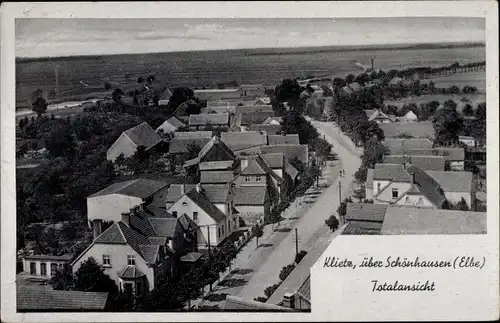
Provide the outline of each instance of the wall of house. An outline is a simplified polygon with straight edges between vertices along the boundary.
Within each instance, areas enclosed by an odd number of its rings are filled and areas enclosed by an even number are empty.
[[[246,226],[252,226],[257,223],[257,222],[266,212],[266,206],[264,205],[236,205],[236,209],[238,210],[239,214],[239,215],[245,223]]]
[[[215,246],[219,244],[223,239],[227,237],[227,229],[224,230],[224,235],[218,236],[218,230],[222,225],[226,226],[226,218],[219,223],[218,223],[194,202],[190,200],[188,196],[183,196],[167,210],[170,212],[177,211],[178,216],[185,214],[195,222],[199,226],[197,233],[198,243],[198,247],[205,247],[208,243],[208,230],[210,233],[210,245]],[[193,212],[198,212],[198,219],[196,222],[193,218]],[[186,205],[182,205],[185,201]]]
[[[256,176],[252,175],[241,175],[236,178],[235,183],[238,186],[266,186],[266,175],[260,175]],[[260,177],[260,181],[256,180]],[[245,178],[248,178],[248,181],[245,180]]]
[[[446,199],[450,202],[454,204],[458,203],[463,197],[465,201],[466,201],[468,206],[469,206],[469,209],[474,201],[474,194],[469,192],[446,192],[445,190],[444,194]]]
[[[178,129],[176,127],[171,124],[167,122],[165,122],[156,129],[156,131],[160,131],[158,130],[162,129],[164,133],[169,133],[174,132]]]
[[[451,161],[450,164],[450,169],[456,171],[464,171],[464,161]]]
[[[421,195],[413,195],[415,194],[407,195],[406,194],[395,204],[398,205],[415,206],[420,207],[424,207],[435,208],[435,207],[425,196]],[[421,197],[421,201],[419,200]]]
[[[124,134],[121,134],[120,136],[107,151],[107,160],[111,161],[115,162],[114,161],[119,155],[123,153],[125,158],[129,157],[135,154],[135,153],[137,149],[136,145]]]
[[[68,264],[68,261],[52,260],[45,260],[35,259],[23,258],[23,271],[27,273],[31,276],[36,276],[51,278],[52,276],[52,272],[51,268],[52,264],[54,264],[59,268],[63,267],[64,265]],[[42,263],[46,263],[46,275],[42,276],[41,269]],[[35,263],[36,273],[31,273],[30,269],[30,265],[31,263]]]
[[[366,193],[366,197],[364,198],[369,199],[373,199],[374,194],[374,190],[370,188],[367,188],[365,189]]]
[[[122,219],[121,213],[125,212],[129,212],[130,208],[140,205],[143,199],[135,197],[117,194],[112,194],[110,195],[99,196],[91,198],[87,198],[87,204],[88,220],[91,221],[95,219],[101,219],[107,221],[112,221],[117,222]]]
[[[377,204],[379,202],[383,202],[388,203],[393,202],[407,191],[411,187],[410,183],[397,182],[393,182],[384,190],[376,197]],[[398,189],[398,197],[396,198],[392,198],[392,190],[394,189]]]
[[[110,267],[104,267],[104,272],[112,278],[119,287],[120,285],[120,278],[117,276],[124,270],[127,265],[127,255],[135,255],[135,265],[141,272],[145,274],[147,280],[146,285],[151,291],[154,287],[154,270],[148,266],[138,253],[128,245],[124,244],[94,244],[91,248],[86,251],[73,265],[72,269],[74,273],[80,268],[81,264],[92,256],[99,264],[103,264],[102,255],[110,255]]]
[[[388,180],[375,180],[374,178],[373,183],[373,196],[377,195],[379,192],[379,186],[381,190],[382,189],[392,181]]]

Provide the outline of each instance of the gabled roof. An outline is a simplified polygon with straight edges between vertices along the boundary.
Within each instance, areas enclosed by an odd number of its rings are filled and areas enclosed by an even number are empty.
[[[274,125],[256,124],[252,124],[250,125],[249,126],[249,130],[252,131],[266,131],[267,134],[270,135],[279,133],[281,129],[281,126],[279,125]]]
[[[239,115],[243,113],[247,113],[268,112],[273,112],[273,110],[272,105],[259,105],[250,104],[246,105],[236,105],[235,108],[235,115]],[[274,117],[274,114],[273,116],[270,117]]]
[[[213,219],[217,222],[219,222],[225,219],[225,214],[215,206],[211,203],[207,196],[202,193],[197,191],[197,189],[193,189],[187,193],[186,196],[202,209]]]
[[[233,160],[237,157],[235,155],[233,152],[219,137],[215,136],[199,151],[198,158],[201,162],[204,156],[214,147],[215,147],[220,150],[225,154],[228,159]]]
[[[301,297],[310,302],[311,298],[311,293],[310,278],[310,274],[297,291],[297,295],[298,293]]]
[[[168,203],[174,203],[178,201],[183,195],[191,190],[196,188],[196,184],[172,184],[169,188],[166,199],[167,204]]]
[[[185,255],[183,255],[180,259],[181,262],[186,262],[193,263],[200,259],[203,255],[202,253],[196,252],[190,252]]]
[[[256,159],[251,159],[253,160],[250,160],[248,165],[241,173],[241,175],[266,175],[266,172],[261,166]]]
[[[411,110],[409,111],[405,114],[404,118],[408,119],[412,119],[417,120],[418,118],[416,114]]]
[[[383,224],[381,233],[387,235],[422,234],[487,234],[487,218],[485,212],[477,212],[450,210],[409,207],[388,206]]]
[[[55,311],[79,311],[83,310],[92,311],[101,311],[105,310],[109,294],[106,292],[89,292],[77,291],[55,290],[47,288],[40,288],[40,286],[29,286],[19,285],[16,291],[16,299],[17,309],[19,312],[34,311],[42,311],[46,312]]]
[[[148,219],[154,231],[154,236],[159,237],[174,238],[176,229],[179,224],[179,222],[177,218],[150,218]]]
[[[262,124],[266,125],[270,125],[272,124],[276,125],[280,125],[283,119],[283,117],[270,117],[266,119]]]
[[[137,197],[143,199],[151,196],[169,184],[166,183],[142,178],[129,181],[115,183],[107,187],[102,190],[91,195],[87,198],[92,198],[102,196],[114,194],[118,194]]]
[[[413,149],[409,149],[405,150],[405,154],[413,156],[443,156],[445,160],[450,161],[463,161],[465,157],[465,149],[463,148],[434,147],[436,148]]]
[[[221,133],[221,141],[225,143],[228,147],[234,151],[236,151],[253,147],[267,144],[267,137],[266,133],[261,133],[258,131],[248,131],[246,132],[236,132],[238,133],[230,132],[225,132]]]
[[[229,184],[204,184],[203,186],[202,184],[203,193],[207,196],[211,203],[226,203],[231,193],[230,186]]]
[[[385,138],[384,145],[388,147],[392,154],[397,154],[400,152],[412,149],[432,149],[433,142],[426,138],[411,138],[407,139],[397,138]]]
[[[193,114],[189,116],[189,125],[192,126],[197,126],[210,124],[213,125],[228,125],[229,123],[229,114],[227,113],[223,113],[219,114],[203,114],[193,115]]]
[[[357,221],[378,222],[382,223],[383,222],[387,205],[382,204],[360,203],[347,203],[346,213],[345,217],[346,221]]]
[[[187,153],[188,151],[188,146],[192,144],[197,146],[201,148],[205,146],[210,140],[210,138],[186,139],[175,137],[170,141],[169,146],[169,153],[173,154],[182,153]]]
[[[474,192],[473,174],[471,172],[445,171],[426,171],[426,173],[436,181],[445,192],[465,192],[470,193]]]
[[[285,163],[285,159],[283,153],[268,153],[266,154],[261,154],[261,156],[268,165],[273,169],[282,168]]]
[[[373,114],[370,117],[369,115],[368,121],[371,121],[381,119],[390,120],[390,117],[386,115],[386,114],[379,110],[375,110]]]
[[[162,140],[149,124],[146,121],[136,126],[127,130],[123,134],[130,138],[130,139],[137,147],[144,146],[149,149],[161,142]]]
[[[210,140],[212,137],[212,131],[187,131],[185,132],[176,132],[175,134],[175,138],[180,139],[206,139]]]
[[[370,110],[364,110],[365,113],[368,119],[370,119],[372,115],[374,115],[377,110],[373,109],[368,109]]]
[[[234,179],[234,175],[233,171],[202,171],[201,174],[200,179],[200,183],[205,184],[213,184],[228,183]]]
[[[294,180],[296,179],[299,173],[299,171],[292,165],[287,161],[285,161],[285,172]]]
[[[415,179],[415,183],[418,187],[421,192],[431,203],[437,207],[441,206],[446,199],[442,193],[441,193],[439,184],[431,177],[427,173],[415,166],[413,165],[406,168],[405,172],[409,174],[414,174]]]
[[[270,153],[283,153],[286,159],[289,161],[293,160],[296,156],[302,163],[307,164],[308,160],[308,147],[309,146],[305,145],[281,144],[283,145],[275,145],[261,146],[260,149],[261,153],[265,154]]]
[[[405,132],[415,138],[424,138],[428,137],[433,138],[434,136],[434,131],[433,126],[431,122],[415,122],[413,123],[382,123],[378,126],[384,131],[385,138],[393,138]]]
[[[169,124],[171,128],[176,129],[181,128],[186,126],[185,124],[175,117],[171,117],[163,122],[156,130],[157,131],[160,129],[164,129],[164,128],[169,126]]]
[[[383,223],[377,222],[355,221],[350,221],[345,227],[341,233],[343,235],[378,235],[380,234]]]
[[[258,205],[262,206],[265,202],[267,197],[267,186],[243,186],[239,187],[234,187],[234,203],[236,206],[243,205]]]
[[[445,171],[445,161],[444,157],[440,156],[413,156],[393,155],[389,155],[384,157],[384,163],[395,164],[409,163],[418,167],[423,170],[428,171],[428,170],[435,171]]]
[[[236,113],[235,122],[235,124],[239,125],[262,124],[267,118],[276,116],[274,111],[257,111],[255,112],[250,112]]]
[[[94,240],[94,243],[115,244],[126,244],[127,242],[123,234],[120,229],[120,227],[118,223],[114,223],[106,230]]]
[[[393,179],[400,173],[404,170],[404,166],[401,164],[390,164],[384,163],[386,164],[376,163],[373,172],[373,179],[376,180],[391,180]]]
[[[269,140],[269,145],[286,144],[294,144],[299,145],[300,143],[298,134],[288,134],[284,136],[280,135],[272,135],[268,136]]]

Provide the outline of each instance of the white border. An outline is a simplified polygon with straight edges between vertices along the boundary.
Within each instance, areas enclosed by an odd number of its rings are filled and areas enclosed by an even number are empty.
[[[99,313],[48,313],[16,314],[15,305],[15,177],[15,100],[14,96],[15,76],[15,51],[14,18],[138,18],[245,18],[300,17],[304,18],[321,17],[329,18],[352,17],[382,17],[421,16],[486,17],[487,63],[487,93],[488,119],[487,139],[488,155],[488,237],[490,245],[489,253],[491,260],[498,262],[498,163],[498,18],[497,3],[493,1],[446,1],[354,2],[228,2],[154,3],[150,2],[104,3],[2,3],[1,12],[1,138],[1,255],[1,320],[7,322],[30,321],[44,322],[67,321],[117,322],[126,321],[272,321],[284,320],[291,321],[331,320],[336,318],[328,317],[315,317],[314,313],[253,313],[249,314],[235,313],[114,313],[110,315]],[[498,300],[498,295],[483,295],[481,291],[470,291],[481,297],[494,297]],[[369,243],[369,237],[359,237],[361,242]],[[431,235],[425,239],[434,239]]]

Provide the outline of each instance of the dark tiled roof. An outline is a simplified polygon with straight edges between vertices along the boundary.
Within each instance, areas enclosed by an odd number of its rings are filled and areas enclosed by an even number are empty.
[[[225,203],[228,199],[230,192],[230,185],[228,184],[206,184],[202,185],[203,192],[208,198],[212,203]]]
[[[132,265],[129,265],[124,268],[124,270],[118,275],[120,278],[129,279],[133,279],[138,278],[144,276],[144,272],[143,274],[136,266]]]
[[[299,171],[292,165],[287,161],[286,160],[285,171],[292,179],[293,180],[295,180],[299,173]]]
[[[164,217],[169,218],[173,217],[172,215],[167,212],[164,208],[166,207],[166,199],[165,199],[161,207],[155,206],[157,205],[150,204],[145,207],[145,212],[146,212],[151,216],[153,217],[164,218]]]
[[[454,171],[450,172],[444,171],[427,171],[426,173],[436,181],[445,192],[474,192],[473,178],[473,174],[470,172],[458,172]]]
[[[89,196],[89,198],[113,194],[118,194],[137,197],[142,199],[149,197],[163,188],[169,184],[166,183],[142,178],[129,181],[116,183],[109,186],[100,191]]]
[[[377,163],[375,166],[373,173],[373,179],[393,180],[391,179],[393,179],[404,170],[404,166],[401,164],[384,164]]]
[[[120,229],[120,227],[118,223],[113,223],[111,226],[95,239],[94,243],[101,243],[108,244],[106,243],[115,244],[126,244],[127,242],[125,238]]]
[[[235,159],[235,155],[231,149],[231,148],[226,145],[219,137],[215,136],[199,151],[198,158],[201,161],[203,161],[204,156],[213,148],[217,149],[221,151],[226,155],[224,161],[230,160],[234,160]]]
[[[169,153],[173,154],[182,153],[188,153],[188,146],[192,144],[198,146],[200,149],[206,145],[210,140],[210,138],[206,139],[207,138],[197,139],[186,139],[175,137],[170,141],[169,146]]]
[[[222,311],[235,311],[239,312],[250,311],[285,311],[283,312],[293,311],[292,309],[276,305],[259,302],[260,301],[247,300],[234,296],[228,295],[225,300],[222,306]]]
[[[126,243],[140,255],[142,256],[142,254],[140,248],[141,245],[149,245],[150,243],[148,237],[140,233],[140,232],[130,228],[124,222],[120,221],[119,220],[118,225],[124,237],[125,237]]]
[[[411,138],[407,139],[395,138],[385,138],[384,145],[388,147],[392,155],[393,154],[401,154],[401,152],[411,149],[431,149],[433,144],[431,140],[424,138]]]
[[[267,195],[267,187],[263,186],[252,187],[248,186],[243,186],[234,188],[234,192],[235,196],[234,199],[234,203],[236,206],[241,205],[262,205],[265,203]]]
[[[200,182],[203,183],[228,183],[234,179],[234,175],[233,171],[203,171],[205,172],[201,172]]]
[[[149,218],[149,221],[156,234],[154,236],[160,237],[173,238],[175,234],[175,231],[179,222],[177,218]]]
[[[175,117],[172,117],[166,120],[168,122],[175,127],[178,128],[186,126],[185,124]]]
[[[408,163],[418,167],[423,170],[428,171],[445,171],[445,161],[444,157],[440,156],[413,156],[393,155],[389,155],[384,157],[384,163],[397,164]]]
[[[93,292],[71,291],[46,289],[39,286],[18,286],[16,293],[17,310],[22,312],[27,311],[44,311],[46,312],[63,310],[72,311],[86,310],[101,311],[105,309],[108,297],[108,293],[104,292]]]
[[[221,133],[221,139],[228,147],[234,151],[267,144],[267,138],[266,134],[262,134],[257,131],[249,131],[245,132],[240,132],[236,133],[230,132],[225,132]]]
[[[416,138],[424,138],[428,137],[433,138],[434,136],[434,131],[433,126],[431,122],[416,122],[412,123],[383,123],[379,125],[383,131],[386,138],[393,138],[403,133],[407,133]]]
[[[182,196],[191,190],[195,188],[196,188],[196,184],[172,184],[169,189],[168,192],[166,200],[167,203],[174,203],[178,201]]]
[[[384,218],[385,212],[387,205],[383,204],[358,203],[348,203],[347,206],[345,219],[348,221],[361,221],[378,222],[382,223]]]
[[[409,149],[404,152],[408,155],[415,156],[443,156],[445,160],[450,161],[463,161],[465,157],[465,152],[464,148],[457,148],[435,147],[437,148],[423,149]]]
[[[427,173],[415,166],[411,165],[411,166],[407,167],[406,172],[409,174],[414,174],[415,178],[415,182],[422,193],[430,202],[434,205],[438,207],[445,201],[444,195],[440,191],[440,187],[438,183],[431,177]]]
[[[281,126],[279,125],[274,125],[256,124],[252,124],[249,126],[249,130],[252,131],[266,131],[267,134],[270,135],[279,133],[281,129]]]
[[[221,114],[206,114],[190,115],[189,118],[189,125],[192,126],[202,126],[207,124],[216,125],[214,126],[221,125],[228,125],[229,123],[229,114],[227,113],[223,113]]]
[[[408,207],[388,206],[381,233],[391,235],[418,234],[487,234],[487,220],[486,213],[480,212],[434,209],[424,208]]]
[[[253,103],[249,105],[242,105],[240,106],[236,105],[235,109],[235,113],[236,115],[240,115],[244,113],[257,113],[259,112],[274,113],[272,105],[254,105]],[[268,117],[274,117],[274,114],[272,115],[268,115]],[[263,120],[267,119],[267,117]],[[259,124],[262,123],[261,121]]]
[[[124,134],[128,136],[137,146],[144,146],[148,149],[156,145],[161,142],[161,138],[158,135],[153,129],[147,122],[144,122],[124,132]]]
[[[175,133],[174,137],[178,139],[192,139],[190,140],[197,139],[206,139],[210,140],[212,137],[212,131],[188,131],[184,132],[175,132]]]
[[[283,153],[286,159],[289,161],[293,160],[296,156],[303,164],[307,164],[308,160],[308,145],[300,145],[284,144],[282,145],[274,145],[262,146],[260,147],[261,153],[265,154],[270,153]]]
[[[298,293],[307,300],[309,300],[310,302],[311,297],[311,293],[310,278],[310,274],[298,290],[297,293]]]
[[[66,261],[71,261],[73,257],[73,255],[71,254],[66,254],[61,256],[47,255],[27,255],[23,256],[24,259],[39,260],[47,260]]]
[[[292,144],[299,145],[300,143],[298,134],[288,134],[284,136],[278,135],[271,135],[267,138],[269,138],[269,145],[286,144]]]
[[[236,124],[241,125],[260,124],[270,117],[274,117],[276,112],[272,111],[258,111],[256,112],[244,112],[240,114],[236,113]]]
[[[383,224],[381,223],[373,222],[355,221],[351,221],[353,222],[349,222],[343,230],[341,234],[344,235],[379,235]]]
[[[184,255],[180,258],[181,263],[182,262],[195,262],[200,259],[203,255],[202,253],[196,252],[191,252]]]
[[[270,153],[266,154],[261,154],[261,156],[264,160],[270,167],[274,169],[279,168],[283,168],[283,166],[285,162],[284,155],[281,153]]]
[[[256,159],[251,159],[253,160],[250,160],[248,165],[241,173],[241,175],[266,175],[266,173]]]
[[[195,203],[217,222],[219,222],[225,219],[225,214],[215,206],[211,203],[207,196],[199,192],[195,189],[190,190],[186,195]]]
[[[154,264],[156,261],[160,246],[159,244],[154,244],[150,245],[140,245],[139,247],[141,251],[143,257],[147,264]]]

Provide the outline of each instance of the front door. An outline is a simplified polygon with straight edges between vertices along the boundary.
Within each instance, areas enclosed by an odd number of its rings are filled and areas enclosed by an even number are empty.
[[[127,296],[127,297],[132,298],[133,296],[133,287],[132,283],[126,282],[128,283],[124,283],[125,291],[124,291]]]
[[[47,264],[45,263],[41,263],[41,276],[47,276]]]
[[[30,262],[30,275],[36,275],[36,263],[34,262]]]

